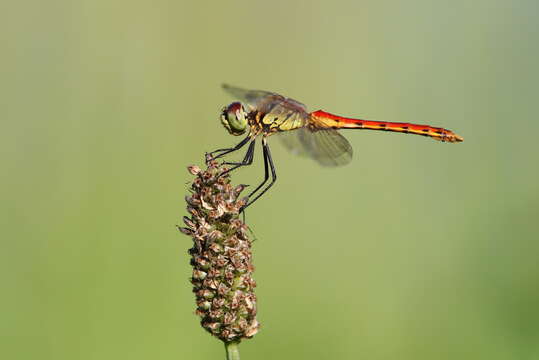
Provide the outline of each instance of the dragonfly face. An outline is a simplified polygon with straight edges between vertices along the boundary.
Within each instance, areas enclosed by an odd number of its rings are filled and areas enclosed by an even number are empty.
[[[222,109],[221,118],[220,116],[221,122],[230,134],[237,136],[242,135],[247,129],[248,125],[248,121],[247,114],[243,105],[239,102],[234,102]]]

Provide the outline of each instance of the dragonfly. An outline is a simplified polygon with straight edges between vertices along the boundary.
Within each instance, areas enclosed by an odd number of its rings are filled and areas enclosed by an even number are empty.
[[[453,143],[462,142],[464,138],[444,128],[409,123],[380,121],[344,117],[320,110],[309,112],[304,104],[273,92],[258,90],[250,90],[223,84],[223,89],[238,100],[222,108],[220,119],[222,124],[230,134],[237,136],[248,135],[234,147],[218,149],[207,154],[207,161],[215,160],[238,150],[249,144],[243,160],[239,162],[223,162],[230,166],[226,173],[243,166],[247,166],[253,163],[256,140],[261,137],[264,166],[264,180],[247,196],[248,202],[241,208],[241,212],[251,205],[271,188],[277,179],[277,175],[267,139],[272,135],[278,134],[286,148],[299,155],[312,158],[322,166],[331,167],[345,165],[351,161],[353,153],[352,147],[346,138],[339,133],[339,129],[377,130],[419,135],[443,142]]]

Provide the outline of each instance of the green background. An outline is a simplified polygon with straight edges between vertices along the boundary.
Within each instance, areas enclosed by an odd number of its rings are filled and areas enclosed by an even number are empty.
[[[203,152],[237,143],[219,124],[219,109],[233,100],[220,90],[221,82],[282,93],[307,104],[310,109],[381,120],[409,121],[447,127],[466,138],[462,144],[444,144],[417,136],[365,131],[345,132],[355,150],[354,159],[347,167],[328,169],[285,152],[276,139],[270,139],[279,179],[272,191],[249,210],[247,220],[257,236],[254,251],[261,332],[240,346],[243,359],[539,359],[539,159],[537,108],[539,8],[537,1],[215,1],[49,1],[4,2],[0,10],[1,228],[0,358],[9,359],[223,359],[223,345],[200,328],[189,281],[188,249],[192,241],[174,228],[186,213],[184,195],[192,178],[185,169],[188,164],[202,164]],[[258,148],[254,167],[234,173],[233,182],[254,184],[262,179],[261,152]]]

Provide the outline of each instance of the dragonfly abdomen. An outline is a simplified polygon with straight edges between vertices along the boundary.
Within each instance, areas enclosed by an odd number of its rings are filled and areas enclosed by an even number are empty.
[[[451,131],[443,128],[434,127],[427,125],[421,125],[409,123],[405,123],[378,121],[358,119],[347,118],[335,115],[320,110],[312,113],[310,117],[314,118],[316,124],[322,127],[330,127],[336,129],[361,129],[387,131],[415,134],[430,137],[436,140],[447,142],[460,142],[464,139]]]

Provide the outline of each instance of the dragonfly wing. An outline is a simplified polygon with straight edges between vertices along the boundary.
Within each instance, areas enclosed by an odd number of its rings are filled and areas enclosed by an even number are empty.
[[[295,130],[286,132],[279,135],[286,148],[297,155],[310,157],[317,161],[322,166],[330,167],[341,166],[347,164],[351,161],[353,154],[353,150],[350,144],[345,137],[333,129],[323,129],[312,131],[306,128],[302,128]]]
[[[282,98],[284,101],[284,97],[275,93],[259,90],[249,90],[232,86],[231,85],[223,84],[222,87],[224,90],[235,98],[256,107],[262,100],[270,98]]]
[[[295,155],[303,157],[309,157],[310,155],[307,149],[300,140],[299,133],[306,130],[300,128],[300,129],[278,133],[277,137],[281,140],[281,142],[288,151]]]
[[[223,83],[222,88],[233,97],[252,106],[254,108],[265,108],[264,104],[271,107],[275,104],[287,104],[287,106],[291,106],[305,113],[306,109],[305,105],[293,99],[285,97],[276,93],[262,90],[250,90],[232,86]]]

